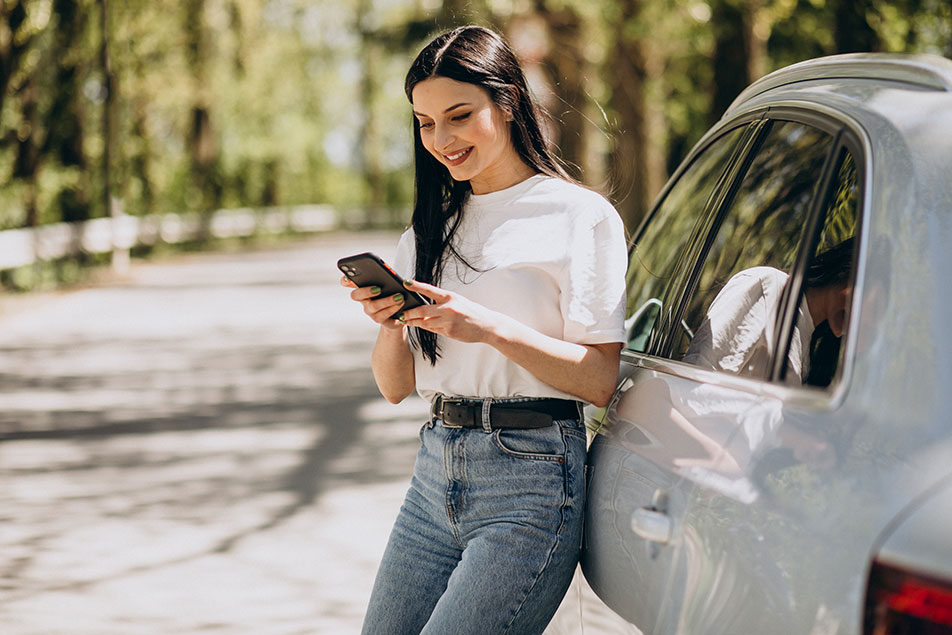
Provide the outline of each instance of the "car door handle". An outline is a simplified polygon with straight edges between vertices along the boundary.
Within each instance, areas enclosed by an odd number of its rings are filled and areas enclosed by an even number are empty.
[[[671,518],[665,513],[654,508],[644,507],[634,510],[631,519],[631,528],[634,533],[645,540],[665,545],[670,541],[673,528]]]

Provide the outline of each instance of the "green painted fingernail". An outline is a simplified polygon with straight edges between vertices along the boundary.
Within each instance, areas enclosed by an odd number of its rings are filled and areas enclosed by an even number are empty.
[[[397,318],[397,319],[401,324],[405,324],[406,323],[406,319],[405,314],[401,313]]]
[[[404,283],[405,286],[409,287],[413,285],[413,281],[411,280],[405,280]]]
[[[378,286],[372,286],[370,290],[370,292],[374,295],[381,293],[381,288]]]
[[[402,303],[404,302],[404,298],[402,294],[398,293],[394,295],[393,294],[392,299],[393,301],[398,303]]]

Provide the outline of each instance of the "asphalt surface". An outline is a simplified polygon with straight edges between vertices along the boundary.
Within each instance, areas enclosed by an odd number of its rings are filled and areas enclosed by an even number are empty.
[[[407,487],[426,405],[416,396],[395,407],[378,396],[368,365],[376,329],[338,284],[337,258],[364,250],[391,257],[397,235],[385,234],[331,234],[254,252],[187,255],[156,263],[134,263],[129,275],[61,293],[0,298],[0,632],[5,634],[88,633],[357,633],[389,529]],[[581,633],[577,615],[583,583],[576,583],[548,633]]]

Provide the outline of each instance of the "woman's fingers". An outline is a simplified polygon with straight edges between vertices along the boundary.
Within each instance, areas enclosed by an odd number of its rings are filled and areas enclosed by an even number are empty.
[[[412,280],[408,280],[403,283],[407,289],[414,291],[432,300],[437,303],[441,303],[449,301],[453,297],[451,293],[440,288],[426,283]]]
[[[383,323],[397,313],[405,301],[402,293],[378,299],[369,299],[362,302],[365,312],[369,316],[377,323]]]
[[[381,293],[381,288],[374,286],[369,287],[358,287],[353,290],[350,295],[353,300],[360,302],[366,301],[376,297]]]
[[[350,280],[345,277],[341,279],[341,285],[352,288],[350,295],[351,299],[360,303],[365,313],[378,324],[402,326],[396,320],[391,318],[405,302],[405,295],[401,293],[380,297],[381,291],[379,286],[363,287],[358,287]]]

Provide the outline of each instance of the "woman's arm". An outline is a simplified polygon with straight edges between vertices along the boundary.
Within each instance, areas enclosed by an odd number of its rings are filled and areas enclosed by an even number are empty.
[[[380,326],[377,339],[372,354],[372,368],[375,380],[382,395],[392,403],[398,403],[411,394],[415,388],[414,360],[409,347],[407,329],[404,325],[390,318],[403,303],[402,294],[384,298],[378,298],[381,289],[374,287],[357,288],[347,277],[342,277],[341,284],[352,289],[351,298],[361,303],[365,313]]]
[[[504,314],[488,309],[457,294],[421,282],[409,282],[408,286],[433,300],[433,304],[408,310],[404,314],[406,324],[428,330],[443,336],[463,342],[488,344],[547,384],[598,406],[607,405],[615,388],[622,344],[614,343],[587,345],[572,343],[545,335]]]
[[[411,394],[415,388],[414,360],[409,347],[407,328],[401,325],[399,329],[381,325],[372,355],[372,368],[375,380],[382,395],[392,403],[398,403]]]
[[[615,390],[618,377],[621,343],[613,343],[586,345],[571,343],[544,335],[510,318],[503,320],[485,341],[504,355],[530,372],[540,380],[554,387],[600,407],[606,406]]]

